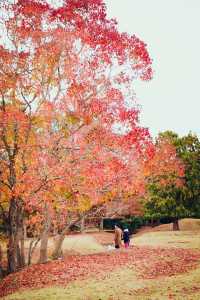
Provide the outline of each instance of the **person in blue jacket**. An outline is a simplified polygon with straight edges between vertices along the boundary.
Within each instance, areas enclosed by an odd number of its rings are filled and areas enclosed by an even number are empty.
[[[130,243],[130,236],[129,231],[126,227],[126,229],[124,229],[123,233],[123,237],[125,248],[128,248]]]

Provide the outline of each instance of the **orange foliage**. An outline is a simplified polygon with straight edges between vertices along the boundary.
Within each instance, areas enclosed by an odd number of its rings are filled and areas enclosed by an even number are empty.
[[[151,60],[144,43],[135,36],[118,33],[115,20],[107,20],[105,6],[101,0],[77,1],[65,1],[62,7],[56,9],[36,0],[19,1],[12,5],[7,1],[1,2],[1,9],[7,11],[9,18],[1,17],[5,33],[9,38],[0,48],[0,166],[3,171],[0,176],[1,180],[0,189],[7,197],[8,207],[11,200],[22,201],[24,210],[29,214],[42,213],[47,202],[53,220],[59,213],[63,221],[73,213],[82,212],[102,200],[103,194],[111,189],[119,193],[130,189],[140,192],[143,188],[139,157],[151,149],[151,140],[147,129],[140,127],[138,123],[138,109],[134,106],[135,95],[131,85],[134,78],[150,80],[152,75]],[[122,134],[114,130],[116,123],[128,125],[128,131]],[[125,103],[127,93],[129,95],[129,104],[133,103],[132,108],[126,108]],[[31,221],[42,221],[34,216]]]

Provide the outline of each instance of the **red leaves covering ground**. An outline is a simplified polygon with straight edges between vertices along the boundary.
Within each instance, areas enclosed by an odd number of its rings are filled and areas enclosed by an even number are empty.
[[[155,278],[161,276],[171,276],[175,275],[179,273],[184,273],[193,268],[197,265],[200,259],[200,253],[194,250],[178,249],[174,248],[168,249],[157,248],[153,250],[154,249],[148,248],[150,249],[145,249],[145,254],[146,254],[144,258],[140,260],[139,264],[136,264],[136,267],[139,272],[139,276],[146,279]]]
[[[173,248],[169,249],[142,247],[132,247],[128,250],[116,250],[109,252],[100,254],[79,256],[71,256],[64,259],[50,262],[46,264],[34,265],[14,274],[7,276],[0,284],[0,297],[1,297],[19,290],[33,288],[45,287],[55,285],[65,285],[77,279],[85,279],[91,276],[102,277],[117,268],[122,267],[135,268],[138,272],[138,276],[142,278],[155,278],[161,276],[171,276],[179,273],[183,273],[195,267],[198,263],[200,259],[200,253],[194,250],[178,249]]]

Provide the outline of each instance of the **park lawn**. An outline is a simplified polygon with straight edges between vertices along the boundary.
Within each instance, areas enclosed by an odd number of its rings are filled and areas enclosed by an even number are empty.
[[[200,251],[200,231],[165,231],[167,232],[161,231],[158,231],[154,232],[147,232],[137,236],[137,235],[131,239],[131,244],[137,246],[167,247],[171,247],[189,249],[199,249]]]
[[[76,281],[69,284],[66,288],[62,287],[55,287],[32,290],[28,290],[23,292],[14,294],[3,298],[5,300],[24,300],[28,299],[35,300],[134,300],[132,299],[150,300],[175,299],[200,300],[200,264],[196,269],[184,274],[177,275],[169,277],[168,276],[155,279],[138,279],[136,272],[134,270],[125,268],[117,269],[113,272],[106,275],[104,279],[99,280],[94,278],[89,278],[86,280]]]
[[[200,231],[200,219],[188,218],[184,218],[179,220],[179,225],[180,231]],[[143,227],[139,229],[139,234],[146,232],[164,231],[172,231],[173,229],[173,223],[169,223],[167,224],[163,224],[153,227],[147,226],[143,226]]]
[[[78,234],[74,235],[70,235],[66,236],[63,245],[62,250],[63,248],[63,253],[65,256],[68,255],[79,254],[84,255],[89,254],[100,253],[105,251],[105,247],[98,242],[92,235],[88,234]],[[50,237],[48,243],[48,256],[51,257],[53,249],[54,249],[55,242],[55,238],[54,237]],[[32,258],[32,263],[37,263],[39,259],[39,252],[40,242],[39,242]],[[6,259],[6,240],[2,240],[0,243],[2,248],[3,254],[4,259]],[[31,239],[30,238],[25,240],[25,250],[26,256],[28,251]]]
[[[179,268],[179,260],[182,257],[178,253],[179,250],[188,255],[186,251],[200,250],[200,232],[189,231],[187,232],[149,232],[138,236],[134,236],[131,243],[135,245],[130,251],[138,255],[139,260],[139,264],[133,265],[131,263],[126,266],[123,264],[118,264],[111,270],[107,269],[104,275],[99,277],[98,274],[92,274],[85,278],[78,278],[69,282],[58,285],[54,283],[50,286],[23,289],[3,298],[5,300],[64,300],[120,300],[147,299],[151,300],[174,299],[181,299],[195,300],[200,299],[200,260],[195,260],[198,262],[192,268],[185,266]],[[85,240],[82,245],[85,250],[85,244],[91,242],[93,246],[94,240],[85,235]],[[140,254],[143,250],[146,257],[145,261],[140,260]],[[68,242],[66,238],[65,246],[69,250]],[[75,240],[71,240],[69,246],[74,245]],[[163,263],[163,275],[159,269]],[[175,271],[169,274],[171,270],[171,263]],[[123,257],[125,250],[120,250]],[[190,260],[190,252],[186,259],[186,265],[188,257]],[[77,240],[81,239],[81,236],[76,236]],[[117,252],[114,250],[114,254],[110,253],[111,257]],[[134,266],[141,266],[141,270]],[[148,244],[149,248],[144,248]],[[155,250],[155,255],[151,255]],[[172,253],[171,257],[168,253]],[[176,272],[177,266],[179,270]],[[155,264],[152,260],[155,259]],[[154,276],[154,271],[157,274]]]
[[[180,227],[180,232],[176,232],[170,231],[171,224],[165,224],[152,228],[148,227],[148,231],[146,232],[139,231],[139,234],[133,235],[132,241],[132,245],[140,246],[144,245],[151,246],[156,246],[189,248],[193,248],[200,249],[200,219],[191,219],[187,218],[179,221]],[[75,254],[86,254],[99,253],[104,252],[108,244],[113,244],[113,233],[107,232],[93,232],[85,234],[78,234],[66,236],[63,245],[63,251],[64,255]],[[48,252],[50,258],[54,247],[55,239],[54,237],[50,237],[48,244]],[[39,248],[40,244],[39,242],[37,248],[33,256],[32,263],[37,263],[39,258]],[[6,243],[5,239],[1,239],[0,241],[4,256],[6,259]],[[27,239],[25,242],[25,250],[27,253],[31,239]],[[188,231],[190,227],[192,230]]]
[[[76,254],[74,253],[85,255],[85,254],[89,254],[100,253],[105,251],[105,248],[99,243],[97,241],[92,235],[88,234],[77,234],[75,235],[70,235],[66,236],[62,246],[63,252],[67,254],[70,253]],[[51,254],[53,247],[54,249],[54,239],[50,237],[49,242],[49,251]]]

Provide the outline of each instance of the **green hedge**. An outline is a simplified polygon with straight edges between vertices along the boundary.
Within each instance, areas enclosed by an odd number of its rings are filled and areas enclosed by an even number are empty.
[[[127,228],[131,234],[133,233],[139,228],[144,225],[145,225],[145,221],[143,217],[139,217],[136,216],[132,217],[123,219],[120,223],[122,228],[123,229]]]
[[[130,232],[130,233],[134,233],[136,230],[137,229],[146,224],[146,220],[144,217],[134,216],[130,216],[132,217],[127,217],[123,219],[119,218],[112,219],[106,218],[103,221],[103,228],[107,230],[113,230],[115,225],[116,224],[123,229],[128,228]]]
[[[149,216],[128,216],[123,218],[117,218],[113,219],[105,218],[103,221],[103,228],[106,230],[113,230],[116,223],[118,225],[123,229],[128,228],[131,234],[132,233],[133,233],[142,226],[155,226],[155,225],[171,223],[173,219],[167,216],[165,217],[161,217],[153,218]]]
[[[113,230],[115,225],[116,224],[118,224],[119,225],[122,219],[120,218],[111,219],[109,218],[104,218],[103,221],[103,229],[109,230]]]

